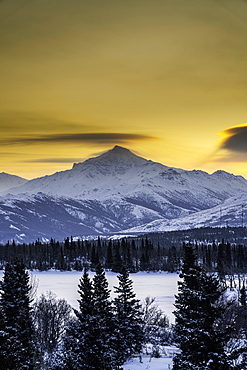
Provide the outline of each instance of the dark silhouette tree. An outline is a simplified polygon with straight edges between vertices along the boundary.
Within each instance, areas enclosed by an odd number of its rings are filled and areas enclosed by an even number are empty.
[[[117,362],[118,366],[122,365],[125,361],[133,355],[141,353],[142,345],[144,341],[143,325],[142,316],[141,305],[138,299],[137,300],[133,288],[133,283],[129,277],[129,274],[126,268],[123,268],[122,273],[118,277],[119,283],[118,287],[115,287],[115,292],[117,296],[114,300],[115,309],[116,329],[115,345],[117,358]]]
[[[110,301],[110,291],[108,287],[108,282],[105,276],[105,273],[101,264],[98,264],[96,268],[96,272],[93,279],[93,291],[94,307],[93,311],[95,320],[95,324],[94,331],[95,336],[93,345],[95,349],[94,357],[98,364],[98,370],[104,370],[113,369],[113,339],[114,331],[113,314],[113,310],[112,305]]]
[[[105,264],[105,268],[108,269],[112,269],[113,261],[112,245],[112,241],[110,240],[107,247],[107,252]]]
[[[75,310],[77,320],[73,322],[68,331],[65,343],[66,349],[66,369],[101,370],[109,370],[113,369],[113,336],[114,332],[113,323],[113,314],[111,304],[109,300],[110,293],[104,271],[101,265],[97,265],[95,275],[92,282],[89,277],[88,272],[85,270],[82,278],[80,279],[78,292],[80,296],[79,303],[79,311]]]
[[[120,253],[120,247],[119,242],[114,245],[113,256],[113,258],[112,271],[116,272],[120,272],[121,271],[123,266],[123,262],[122,257]]]
[[[185,248],[184,262],[181,275],[182,281],[178,282],[178,295],[176,296],[175,305],[176,309],[174,313],[176,318],[175,329],[175,337],[181,351],[181,353],[175,356],[174,361],[173,370],[193,370],[197,369],[218,370],[229,370],[232,368],[231,363],[226,353],[225,346],[230,338],[230,326],[219,328],[219,323],[226,308],[219,304],[219,300],[222,295],[224,289],[217,277],[206,273],[204,269],[197,265],[196,257],[192,245],[186,245]]]
[[[84,369],[82,370],[97,369],[97,363],[95,366],[94,352],[92,351],[92,347],[94,339],[94,329],[95,325],[94,308],[93,287],[86,269],[85,268],[83,275],[78,284],[78,292],[81,298],[78,300],[79,306],[79,310],[74,310],[77,320],[73,321],[68,329],[65,344],[66,349],[65,358],[66,369]]]
[[[29,283],[29,276],[25,269],[24,265],[21,262],[17,261],[12,264],[7,264],[5,268],[3,279],[0,284],[1,294],[0,302],[1,320],[1,326],[4,326],[4,330],[7,340],[5,344],[5,355],[3,361],[3,366],[1,362],[1,369],[9,369],[13,370],[26,369],[33,370],[35,363],[35,355],[33,329],[31,313],[31,297],[30,299],[31,286]]]

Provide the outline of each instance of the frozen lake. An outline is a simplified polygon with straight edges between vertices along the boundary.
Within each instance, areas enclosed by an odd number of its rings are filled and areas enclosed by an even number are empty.
[[[179,278],[177,274],[165,273],[166,272],[157,273],[149,272],[151,273],[140,272],[139,273],[131,274],[130,275],[137,298],[143,301],[146,296],[156,297],[155,301],[168,317],[170,322],[174,322],[174,317],[172,313],[174,310],[174,296],[177,292],[177,282]],[[77,292],[79,279],[82,275],[82,272],[73,271],[69,272],[51,271],[42,272],[34,271],[29,271],[30,275],[32,275],[37,284],[37,296],[50,290],[59,298],[65,298],[72,307],[78,308],[78,302],[79,296]],[[109,289],[111,289],[112,297],[114,297],[114,289],[113,287],[118,285],[117,273],[106,272],[106,276],[109,282]],[[0,273],[0,278],[2,278],[3,272],[2,270]],[[90,273],[91,278],[94,273]]]

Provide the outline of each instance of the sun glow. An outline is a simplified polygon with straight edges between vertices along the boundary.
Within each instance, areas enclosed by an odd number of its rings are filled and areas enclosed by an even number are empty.
[[[208,172],[222,168],[231,172],[245,174],[243,161],[246,150],[239,159],[223,155],[213,160],[210,156],[226,140],[233,134],[227,130],[239,129],[247,125],[238,123],[246,121],[247,81],[247,54],[246,43],[247,29],[242,19],[247,10],[247,2],[235,0],[234,7],[229,0],[227,9],[219,2],[199,0],[180,2],[142,0],[142,2],[118,2],[110,0],[103,4],[100,0],[90,2],[83,0],[74,0],[68,4],[67,0],[52,0],[34,1],[12,0],[0,2],[0,53],[1,57],[0,122],[1,131],[0,146],[0,170],[31,178],[70,167],[75,159],[81,160],[119,144],[136,151],[143,156],[170,166],[191,169],[199,166]],[[217,131],[221,137],[217,148]],[[78,134],[78,140],[73,136]]]

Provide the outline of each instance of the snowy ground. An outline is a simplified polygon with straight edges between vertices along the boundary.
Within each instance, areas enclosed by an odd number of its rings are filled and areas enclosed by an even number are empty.
[[[168,370],[172,369],[172,358],[151,358],[148,356],[142,358],[142,363],[140,363],[140,360],[136,358],[132,359],[122,366],[124,370],[147,370],[145,369],[152,370]]]
[[[152,273],[141,272],[129,275],[133,282],[134,291],[136,292],[137,298],[143,301],[146,296],[156,297],[155,301],[168,317],[170,322],[174,322],[174,314],[173,316],[175,296],[174,296],[177,292],[177,282],[179,278],[177,274],[163,272],[159,273]],[[72,307],[78,308],[78,302],[79,296],[77,291],[78,289],[78,284],[79,280],[82,275],[82,272],[74,271],[67,272],[53,271],[40,272],[36,271],[29,271],[37,285],[37,296],[50,290],[57,295],[58,298],[65,298]],[[118,285],[117,273],[107,272],[106,275],[109,282],[109,287],[112,292],[112,296],[114,296],[114,289],[113,287]],[[4,271],[0,271],[0,279],[2,276]],[[90,273],[91,277],[94,273]]]
[[[134,358],[130,360],[123,365],[123,369],[126,370],[171,370],[172,368],[172,360],[174,356],[177,352],[177,348],[176,347],[168,346],[170,347],[167,346],[163,347],[163,350],[160,358],[152,358],[148,355],[142,356],[141,361],[141,363],[139,358]]]

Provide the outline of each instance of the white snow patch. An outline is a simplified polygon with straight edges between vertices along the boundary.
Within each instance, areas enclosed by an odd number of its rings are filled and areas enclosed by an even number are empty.
[[[20,229],[15,226],[11,224],[9,227],[9,228],[14,229],[20,231]]]

